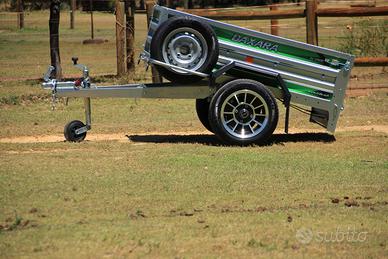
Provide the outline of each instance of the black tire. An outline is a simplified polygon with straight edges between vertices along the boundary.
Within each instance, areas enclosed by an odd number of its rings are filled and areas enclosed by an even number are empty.
[[[174,17],[161,24],[154,34],[152,40],[150,50],[151,58],[167,63],[173,63],[164,57],[163,52],[167,55],[168,51],[164,47],[165,41],[169,41],[170,33],[182,28],[192,30],[191,34],[196,36],[195,39],[202,43],[200,39],[206,44],[207,53],[206,57],[200,56],[198,63],[198,68],[194,67],[196,72],[210,73],[216,64],[218,59],[219,51],[219,47],[217,37],[213,30],[208,24],[202,23],[194,19],[186,17]],[[161,75],[172,82],[181,83],[191,83],[202,80],[202,77],[179,72],[160,66],[155,66]],[[186,46],[185,51],[191,52],[186,55],[182,54],[185,57],[191,57],[192,52],[195,48]],[[185,33],[183,32],[177,32],[177,36]],[[182,55],[179,52],[178,55]],[[200,54],[204,56],[204,53]]]
[[[196,109],[197,115],[200,121],[205,128],[209,131],[213,133],[213,131],[210,124],[209,117],[209,112],[210,102],[209,98],[204,98],[206,99],[196,99]]]
[[[256,81],[247,79],[236,79],[226,84],[219,89],[213,97],[209,109],[209,120],[213,131],[219,139],[228,144],[236,145],[265,144],[269,139],[277,126],[278,120],[278,107],[275,99],[272,93],[262,84]]]
[[[87,132],[82,133],[77,135],[75,132],[76,130],[85,126],[84,123],[78,120],[74,120],[66,124],[64,130],[64,135],[66,140],[70,142],[81,142],[85,139]]]

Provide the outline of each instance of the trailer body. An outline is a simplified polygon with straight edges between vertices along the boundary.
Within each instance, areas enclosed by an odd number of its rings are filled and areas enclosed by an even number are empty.
[[[354,61],[354,56],[337,51],[308,44],[260,32],[213,20],[160,6],[155,6],[151,20],[143,54],[146,59],[150,58],[150,48],[153,36],[158,27],[172,17],[190,17],[210,25],[216,34],[219,44],[219,56],[217,67],[221,67],[233,61],[238,65],[227,73],[239,77],[246,77],[254,79],[266,84],[276,97],[282,98],[281,86],[275,81],[267,78],[259,73],[255,73],[256,69],[278,74],[282,77],[291,96],[291,103],[312,107],[310,121],[315,122],[323,126],[330,132],[334,132],[336,127],[340,112],[343,110],[345,93]]]
[[[143,51],[140,55],[140,60],[161,70],[171,83],[145,83],[107,86],[99,86],[92,84],[89,75],[89,70],[86,66],[78,64],[78,58],[73,58],[73,64],[83,72],[82,77],[74,81],[59,81],[49,78],[55,68],[50,66],[44,78],[43,87],[52,91],[53,105],[57,97],[79,97],[84,99],[86,123],[76,120],[70,122],[65,126],[64,135],[68,141],[81,142],[91,128],[91,98],[155,98],[196,99],[196,108],[199,119],[206,128],[226,143],[239,145],[260,144],[269,140],[278,123],[278,107],[275,98],[280,99],[286,108],[284,132],[288,132],[289,107],[293,105],[310,112],[310,121],[319,124],[331,132],[335,131],[340,113],[343,109],[345,93],[354,61],[354,56],[336,51],[292,40],[255,31],[156,5],[151,20]]]

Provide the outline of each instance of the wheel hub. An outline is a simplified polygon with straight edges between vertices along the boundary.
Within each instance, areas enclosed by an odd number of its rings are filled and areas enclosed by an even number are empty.
[[[243,104],[238,107],[237,106],[235,113],[236,111],[236,119],[240,122],[245,124],[250,122],[252,118],[253,110],[252,108],[245,104]]]
[[[201,45],[197,38],[192,34],[184,34],[172,39],[168,46],[167,52],[169,53],[168,57],[171,63],[178,66],[190,69],[196,65],[201,57],[202,51]]]
[[[204,63],[208,54],[207,46],[206,41],[200,33],[192,28],[188,28],[184,27],[175,30],[170,33],[166,38],[163,45],[163,56],[165,61],[173,65],[192,70],[196,70],[200,68]],[[186,74],[184,72],[177,70],[175,71],[182,74]]]
[[[183,55],[187,55],[191,52],[189,46],[181,46],[179,51],[181,51],[179,52]]]
[[[242,139],[250,138],[257,135],[267,126],[269,115],[269,107],[261,95],[254,91],[246,89],[244,89],[232,93],[224,100],[221,109],[221,118],[223,126],[232,136]]]

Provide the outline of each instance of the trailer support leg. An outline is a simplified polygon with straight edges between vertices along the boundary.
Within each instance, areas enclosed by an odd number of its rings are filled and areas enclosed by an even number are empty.
[[[291,99],[291,95],[285,83],[280,74],[279,73],[276,77],[282,89],[283,93],[283,103],[286,109],[285,118],[285,133],[288,134],[289,122],[290,105]]]
[[[85,126],[82,127],[74,131],[78,135],[85,133],[91,129],[91,98],[89,97],[85,97],[87,98],[84,98],[85,119],[86,121]]]
[[[290,104],[288,103],[289,104],[285,104],[286,108],[285,119],[285,133],[288,134],[289,122],[289,116],[290,108]]]
[[[86,126],[88,129],[89,131],[91,128],[91,98],[89,97],[85,98],[84,99],[85,116],[86,120]]]

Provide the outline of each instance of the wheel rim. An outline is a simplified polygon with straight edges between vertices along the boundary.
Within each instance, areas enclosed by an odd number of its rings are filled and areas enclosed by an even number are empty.
[[[70,139],[71,141],[75,141],[76,142],[84,139],[86,135],[86,133],[76,134],[76,130],[77,130],[83,127],[85,125],[81,124],[83,125],[79,124],[81,125],[73,125],[69,130]]]
[[[167,63],[184,68],[192,70],[198,70],[205,62],[208,54],[208,50],[205,38],[197,31],[191,28],[185,27],[176,29],[169,33],[164,41],[162,48],[162,52],[164,60]],[[174,71],[183,74],[187,74],[184,72],[173,69]]]
[[[74,140],[77,141],[83,138],[84,137],[84,133],[80,134],[76,134],[76,130],[82,127],[77,126],[75,128],[74,126],[71,130],[71,135]]]
[[[261,95],[251,90],[245,89],[234,92],[227,97],[223,103],[220,112],[222,124],[225,130],[235,137],[241,139],[245,139],[253,137],[259,134],[267,126],[269,119],[269,109],[267,104]]]

